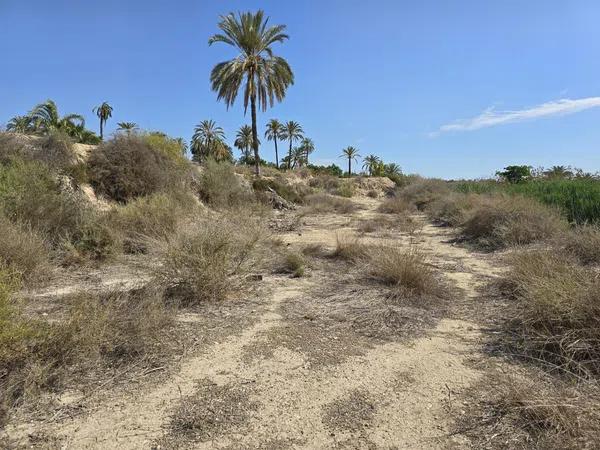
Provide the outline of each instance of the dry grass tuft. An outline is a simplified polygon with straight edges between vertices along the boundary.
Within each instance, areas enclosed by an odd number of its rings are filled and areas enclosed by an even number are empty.
[[[336,249],[331,253],[331,257],[338,259],[355,262],[366,257],[369,251],[369,247],[364,244],[356,237],[345,235],[337,235],[336,236]]]
[[[399,191],[397,192],[397,196],[414,205],[417,209],[422,210],[426,208],[428,204],[441,197],[447,195],[450,191],[447,181],[436,179],[424,179],[408,185]]]
[[[307,206],[305,212],[309,214],[331,213],[346,214],[350,214],[359,209],[360,206],[350,200],[326,194],[314,194],[306,197],[305,202]]]
[[[314,244],[309,244],[303,247],[302,250],[302,254],[306,256],[315,257],[322,257],[326,255],[326,251],[322,244],[316,243],[312,243]]]
[[[463,235],[465,239],[473,242],[477,245],[488,250],[493,250],[515,245],[524,245],[542,241],[549,240],[567,229],[568,225],[556,210],[542,204],[533,199],[519,196],[509,196],[500,195],[489,197],[473,210],[463,226]]]
[[[563,248],[569,253],[573,255],[583,264],[590,264],[588,265],[600,264],[600,227],[592,225],[582,225],[574,228],[568,232],[558,236],[556,245]]]
[[[441,285],[435,273],[427,263],[423,254],[414,249],[404,250],[393,247],[386,247],[380,246],[370,248],[368,253],[369,257],[369,264],[368,268],[370,276],[374,279],[388,285],[399,288],[418,295],[427,295],[442,296],[443,290]]]
[[[510,257],[511,268],[501,285],[502,289],[517,301],[518,311],[510,325],[511,338],[509,343],[515,353],[584,376],[600,374],[600,286],[600,279],[595,271],[581,266],[571,257],[551,250],[540,250],[517,253]]]
[[[281,260],[275,272],[289,274],[295,278],[303,277],[305,274],[305,266],[306,264],[302,254],[290,251],[287,251],[282,255]]]
[[[437,199],[428,204],[426,209],[426,213],[429,218],[436,223],[445,226],[455,227],[463,224],[469,216],[469,213],[481,203],[481,196],[477,194],[465,194],[452,192]]]
[[[393,197],[384,200],[379,206],[377,210],[380,212],[390,214],[395,214],[410,213],[415,211],[415,206],[403,198],[399,197]]]
[[[245,276],[253,265],[257,257],[257,247],[264,234],[262,225],[245,217],[233,218],[224,218],[198,221],[182,230],[164,248],[163,264],[156,270],[156,278],[159,284],[168,287],[168,292],[183,304],[195,304],[200,302],[224,300],[228,295],[241,287]]]

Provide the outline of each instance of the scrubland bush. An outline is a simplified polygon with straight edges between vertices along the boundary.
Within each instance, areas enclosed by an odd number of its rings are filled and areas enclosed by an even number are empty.
[[[0,214],[0,230],[2,230],[0,237],[0,267],[8,268],[25,281],[39,280],[47,275],[50,269],[49,254],[47,246],[42,238],[30,228],[17,224],[11,222]]]
[[[118,202],[125,202],[136,197],[153,194],[182,181],[186,176],[185,169],[180,160],[175,159],[167,153],[157,149],[147,142],[145,137],[134,135],[120,135],[102,144],[93,152],[88,161],[90,181],[96,192]]]
[[[409,213],[414,211],[415,207],[405,199],[400,197],[392,197],[384,200],[379,206],[377,210],[380,212],[390,214],[394,214]]]
[[[220,209],[234,207],[254,201],[251,193],[242,186],[230,163],[218,162],[210,159],[205,162],[204,168],[201,174],[198,189],[202,200],[214,208]]]
[[[399,248],[378,246],[370,249],[368,253],[369,259],[368,269],[371,277],[387,285],[399,288],[418,295],[422,294],[440,296],[442,295],[442,288],[432,269],[427,264],[423,254],[414,249],[403,250]]]
[[[328,194],[314,194],[306,197],[305,202],[308,206],[306,210],[307,213],[331,213],[350,214],[358,209],[358,205],[350,200],[333,196]]]
[[[164,253],[163,264],[156,272],[156,277],[160,285],[168,286],[169,292],[174,299],[184,304],[195,304],[200,302],[223,300],[243,282],[243,276],[252,268],[257,256],[257,246],[263,234],[262,226],[245,216],[234,219],[223,219],[197,222],[177,235],[175,239],[168,243]]]
[[[532,355],[538,360],[558,365],[572,372],[587,374],[600,374],[600,284],[600,280],[594,270],[578,265],[574,258],[554,250],[538,250],[514,254],[510,259],[511,268],[501,284],[502,290],[516,300],[518,311],[512,324],[517,340],[516,345],[520,354]]]
[[[290,184],[274,179],[259,178],[253,181],[253,189],[258,193],[264,192],[270,190],[275,191],[279,196],[288,201],[297,204],[303,204],[306,196],[312,193],[312,189],[301,184]]]
[[[373,198],[375,199],[379,197],[379,193],[375,190],[372,189],[366,192],[368,193],[366,194],[369,198]]]
[[[563,248],[569,253],[575,256],[582,264],[600,264],[600,227],[592,225],[581,225],[574,228],[565,233],[558,236],[556,245]]]
[[[449,193],[429,203],[426,209],[426,213],[431,220],[441,225],[454,227],[463,224],[467,219],[471,211],[480,204],[481,198],[478,194]]]
[[[304,276],[305,272],[305,267],[306,263],[302,255],[298,253],[290,251],[285,251],[281,257],[276,271],[280,273],[290,274],[294,277],[300,277]]]
[[[336,247],[331,256],[343,260],[355,262],[366,257],[368,255],[369,247],[364,244],[356,237],[345,235],[338,235],[336,237]]]
[[[171,138],[161,133],[151,132],[141,136],[143,140],[153,148],[168,157],[169,159],[183,163],[185,162],[185,150],[181,142],[176,139]]]
[[[463,225],[463,236],[467,239],[486,249],[492,250],[514,245],[523,245],[551,239],[569,226],[554,209],[543,205],[535,200],[518,196],[508,196],[498,195],[489,197],[474,209]]]
[[[444,195],[448,194],[450,192],[450,188],[447,182],[437,179],[424,179],[410,184],[398,191],[396,195],[406,201],[416,206],[420,210],[425,209],[428,204]]]
[[[336,176],[326,175],[317,175],[309,180],[309,186],[315,188],[324,190],[330,192],[340,187],[341,183],[340,179]]]
[[[355,188],[354,184],[350,181],[344,181],[344,182],[340,184],[338,188],[334,189],[332,192],[332,194],[342,197],[349,198],[353,197],[355,192]]]
[[[156,289],[112,294],[102,297],[83,294],[64,300],[65,317],[53,323],[27,318],[20,314],[18,308],[7,299],[7,282],[0,277],[0,424],[4,412],[28,396],[33,396],[42,390],[59,390],[66,379],[76,375],[75,370],[84,375],[105,365],[112,367],[131,363],[152,353],[162,344],[162,331],[171,322],[171,317],[161,301],[160,290]]]

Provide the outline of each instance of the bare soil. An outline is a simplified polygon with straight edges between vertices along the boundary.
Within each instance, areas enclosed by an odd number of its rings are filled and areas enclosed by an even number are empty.
[[[299,252],[307,246],[322,245],[324,252],[308,258],[306,277],[266,274],[260,282],[259,295],[251,300],[212,305],[179,314],[178,322],[194,345],[185,349],[172,364],[155,375],[131,379],[117,390],[109,384],[84,397],[71,398],[64,393],[56,408],[41,421],[18,413],[0,437],[10,447],[112,449],[185,448],[265,449],[288,448],[424,448],[468,448],[471,442],[463,435],[452,432],[457,419],[468,412],[463,394],[484,380],[487,372],[472,361],[484,359],[482,323],[477,316],[483,300],[479,289],[503,270],[495,255],[475,253],[452,243],[452,231],[428,224],[423,216],[413,215],[418,227],[387,226],[364,233],[358,230],[362,221],[384,217],[376,211],[380,201],[361,197],[361,209],[349,215],[319,214],[302,217],[296,230],[276,233],[286,246]],[[362,268],[327,257],[340,234],[359,235],[366,242],[404,247],[416,246],[427,255],[429,264],[438,270],[452,295],[444,302],[390,297],[387,289],[365,278]],[[136,264],[99,273],[92,282],[82,275],[75,285],[64,284],[59,288],[68,293],[93,283],[97,288],[143,283],[148,272]],[[48,288],[37,294],[41,301],[61,293]]]

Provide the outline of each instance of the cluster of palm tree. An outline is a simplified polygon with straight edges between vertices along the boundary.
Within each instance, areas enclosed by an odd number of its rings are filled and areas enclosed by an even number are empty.
[[[69,114],[61,116],[55,102],[51,100],[36,105],[27,115],[13,117],[7,124],[7,131],[26,134],[45,135],[56,132],[61,132],[69,136],[78,142],[87,143],[98,143],[100,139],[92,131],[85,128],[85,120],[83,116],[79,114]]]
[[[309,155],[314,152],[315,148],[314,142],[309,138],[305,136],[301,125],[295,121],[290,121],[283,123],[276,119],[271,119],[267,124],[265,133],[265,137],[270,141],[274,141],[275,149],[276,167],[280,168],[277,141],[289,141],[289,146],[288,155],[281,160],[286,168],[291,169],[308,165]],[[293,144],[299,141],[299,145],[294,148]]]
[[[232,154],[231,149],[226,143],[224,130],[212,120],[204,120],[195,127],[191,142],[190,149],[194,160],[201,162],[209,158],[219,161],[227,161],[232,159]]]
[[[363,157],[363,170],[367,171],[368,175],[376,177],[379,176],[397,176],[402,174],[401,167],[395,163],[385,163],[377,156],[373,154]],[[352,175],[352,161],[358,162],[357,158],[360,157],[358,151],[355,147],[349,146],[343,150],[342,155],[339,156],[348,160],[348,175]]]

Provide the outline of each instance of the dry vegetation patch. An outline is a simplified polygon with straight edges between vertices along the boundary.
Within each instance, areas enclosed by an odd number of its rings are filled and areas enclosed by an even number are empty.
[[[392,197],[384,200],[379,206],[377,210],[380,212],[388,214],[395,214],[410,213],[415,211],[416,207],[405,199],[400,197]]]
[[[345,431],[355,433],[359,433],[370,426],[374,419],[376,410],[373,401],[370,400],[368,392],[356,389],[350,392],[343,398],[338,399],[324,406],[323,411],[322,420],[326,427],[333,431]]]
[[[347,199],[325,194],[314,194],[306,197],[305,200],[306,206],[305,213],[310,214],[328,213],[349,214],[354,212],[359,209],[359,205]]]
[[[573,255],[583,264],[595,265],[600,264],[600,227],[593,225],[580,225],[565,233],[557,237],[556,246],[564,248],[567,252]]]

